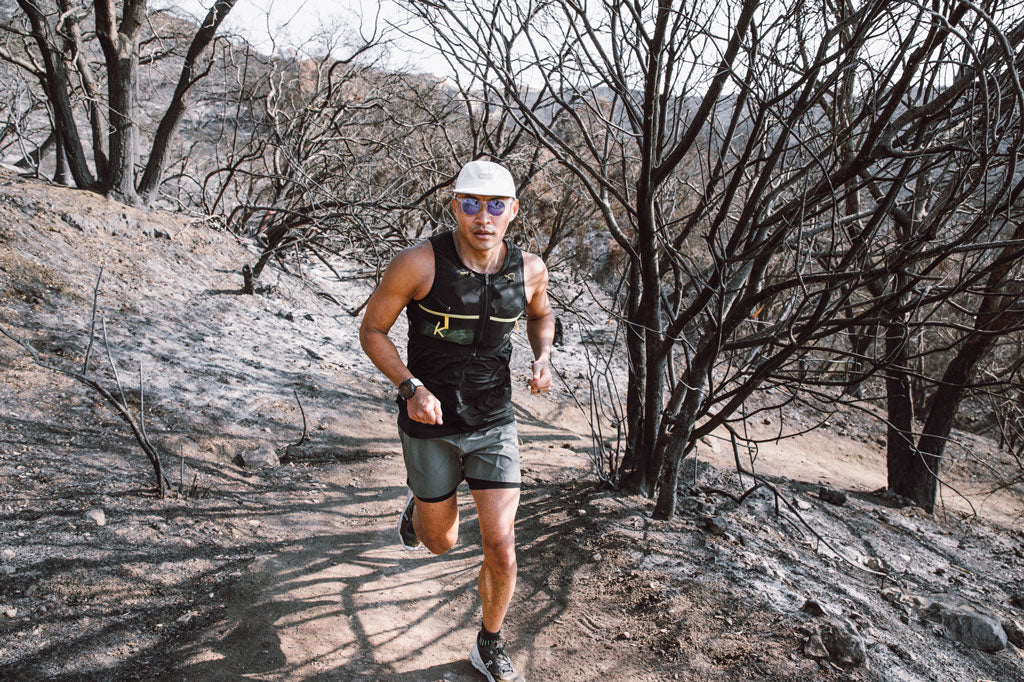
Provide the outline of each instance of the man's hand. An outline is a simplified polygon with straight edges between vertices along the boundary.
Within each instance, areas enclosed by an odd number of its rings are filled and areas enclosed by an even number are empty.
[[[416,422],[442,425],[442,410],[440,401],[424,386],[418,386],[412,398],[406,401],[407,412],[410,419]]]
[[[528,384],[531,388],[531,393],[535,394],[548,392],[551,388],[552,384],[552,377],[550,371],[550,361],[546,359],[532,361],[532,378],[528,380]]]

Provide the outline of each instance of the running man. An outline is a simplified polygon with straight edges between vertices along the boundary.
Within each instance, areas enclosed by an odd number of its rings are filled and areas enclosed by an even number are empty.
[[[466,479],[479,517],[483,558],[478,580],[483,622],[469,659],[491,682],[524,681],[504,649],[500,631],[515,587],[517,570],[514,525],[520,494],[518,437],[511,400],[511,334],[525,315],[526,332],[534,357],[529,385],[533,393],[548,392],[552,382],[549,364],[555,322],[547,295],[548,272],[542,260],[503,239],[519,208],[514,181],[508,169],[488,161],[470,161],[459,171],[451,204],[458,227],[400,252],[391,263],[367,305],[360,330],[360,343],[370,359],[398,388],[398,424],[410,491],[399,522],[400,543],[409,550],[422,544],[438,555],[454,547],[458,533],[457,486]],[[409,322],[407,364],[403,362],[388,333],[404,308]]]

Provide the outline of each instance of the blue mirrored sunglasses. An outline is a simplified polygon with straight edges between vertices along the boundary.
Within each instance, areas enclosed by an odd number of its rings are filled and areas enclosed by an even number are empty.
[[[478,214],[482,207],[482,202],[477,197],[467,197],[459,200],[461,210],[468,216],[474,216]],[[504,199],[492,198],[486,202],[486,207],[488,214],[494,217],[501,216],[505,211],[506,203]]]

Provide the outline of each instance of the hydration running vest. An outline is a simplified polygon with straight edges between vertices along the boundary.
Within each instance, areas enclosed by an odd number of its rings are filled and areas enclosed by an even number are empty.
[[[404,400],[398,399],[400,428],[411,437],[428,438],[487,429],[514,421],[509,364],[512,349],[511,336],[525,310],[526,302],[521,249],[506,241],[506,258],[498,272],[491,274],[476,273],[463,265],[456,250],[452,231],[430,237],[434,258],[434,278],[430,291],[423,299],[412,301],[405,307],[409,324],[407,366],[441,402],[443,425],[429,425],[408,419]]]

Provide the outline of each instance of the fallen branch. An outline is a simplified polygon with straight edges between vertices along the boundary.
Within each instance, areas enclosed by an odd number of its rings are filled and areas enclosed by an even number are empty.
[[[111,353],[106,331],[106,319],[101,320],[105,350],[117,387],[119,398],[115,396],[97,380],[87,375],[89,357],[95,333],[95,326],[98,291],[103,272],[101,268],[95,287],[88,346],[82,372],[54,365],[43,360],[29,342],[18,337],[0,325],[0,333],[26,350],[32,358],[35,364],[43,368],[72,378],[99,393],[129,427],[153,468],[159,494],[162,498],[173,485],[163,470],[159,454],[146,435],[144,416],[144,386],[141,362],[139,368],[140,392],[139,421],[134,418],[130,409]]]
[[[122,399],[118,400],[108,389],[95,380],[78,372],[47,363],[41,359],[35,349],[27,342],[15,336],[0,325],[0,332],[12,341],[21,346],[31,355],[35,364],[45,369],[70,377],[96,391],[114,408],[117,413],[128,426],[153,467],[158,484],[159,495],[163,497],[170,482],[163,473],[158,453],[136,421],[123,399],[123,390],[121,393]]]
[[[296,446],[301,445],[308,440],[307,422],[305,413],[297,392],[294,388],[293,393],[300,410],[303,422],[302,432],[299,440],[295,444]]]

